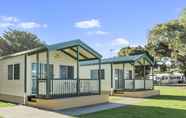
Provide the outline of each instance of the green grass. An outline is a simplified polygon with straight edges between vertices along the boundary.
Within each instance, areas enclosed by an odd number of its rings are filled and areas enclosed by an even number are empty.
[[[102,111],[95,113],[79,116],[82,118],[186,118],[186,88],[180,87],[156,87],[154,88],[160,90],[161,95],[160,96],[151,98],[145,99],[145,101],[136,105],[132,105],[127,107],[114,109],[110,110]]]
[[[9,107],[14,106],[14,104],[9,103],[5,102],[1,102],[0,100],[0,108]]]
[[[0,110],[2,108],[16,106],[13,104],[9,103],[0,101]],[[1,115],[0,118],[3,118]]]

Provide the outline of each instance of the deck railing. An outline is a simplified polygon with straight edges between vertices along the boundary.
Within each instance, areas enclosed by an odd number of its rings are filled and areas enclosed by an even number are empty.
[[[115,89],[126,90],[144,90],[153,89],[153,80],[147,79],[142,80],[136,79],[132,80],[126,79],[120,79],[118,80],[119,79],[115,80]]]
[[[77,80],[75,79],[68,79],[64,80],[60,79],[53,79],[49,80],[49,86],[50,84],[48,97],[68,97],[77,96],[94,95],[99,94],[99,80],[83,79],[79,79],[79,88],[77,88]],[[36,92],[37,96],[44,97],[48,96],[47,95],[47,80],[45,79],[36,79],[37,83]]]

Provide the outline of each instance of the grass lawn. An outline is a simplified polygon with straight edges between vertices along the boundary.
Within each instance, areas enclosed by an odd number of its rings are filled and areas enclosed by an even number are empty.
[[[160,90],[161,95],[158,97],[156,97],[145,99],[145,101],[136,105],[132,105],[124,108],[113,109],[90,114],[79,116],[82,118],[186,118],[186,86],[185,88],[181,87],[156,87],[154,88]]]
[[[0,101],[0,109],[6,107],[16,106],[13,104],[9,103]],[[0,116],[0,118],[2,118],[2,116]]]
[[[3,102],[0,101],[0,108],[6,107],[10,107],[15,105],[14,104]]]

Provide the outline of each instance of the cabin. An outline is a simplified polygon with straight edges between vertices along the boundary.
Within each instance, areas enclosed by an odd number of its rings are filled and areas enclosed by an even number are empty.
[[[154,92],[153,88],[154,88],[152,76],[153,74],[153,69],[154,63],[153,58],[149,55],[145,53],[140,53],[142,54],[137,54],[126,56],[117,57],[102,59],[101,62],[100,79],[101,77],[101,88],[105,93],[109,93],[111,95],[118,93],[125,93],[125,96],[132,97],[137,97],[138,95],[137,96],[133,96],[135,91],[140,91],[143,93],[141,94],[146,94],[147,91],[151,90],[151,93],[148,95],[155,95],[160,93],[158,91]],[[96,59],[91,61],[83,61],[80,63],[81,67],[80,71],[81,73],[80,77],[83,78],[90,78],[93,80],[98,78],[99,74],[99,72],[97,68],[99,67],[99,63]],[[129,92],[127,96],[126,93]]]
[[[100,61],[102,57],[99,53],[94,50],[80,40],[74,40],[72,41],[64,42],[51,45],[47,45],[42,47],[21,52],[1,57],[0,58],[0,100],[9,101],[22,104],[25,104],[42,108],[51,109],[63,109],[75,107],[79,107],[89,105],[104,103],[108,101],[108,95],[102,93],[101,86],[101,81],[100,76],[96,79],[90,79],[89,77],[81,78],[80,65],[80,61],[91,60],[96,60]],[[101,65],[96,69],[100,70]]]

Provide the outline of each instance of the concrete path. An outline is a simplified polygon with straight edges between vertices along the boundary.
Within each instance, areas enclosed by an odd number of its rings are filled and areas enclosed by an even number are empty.
[[[104,103],[106,104],[101,104],[93,106],[84,107],[71,109],[65,110],[58,110],[57,112],[68,115],[76,116],[84,114],[92,113],[105,110],[117,108],[125,106],[124,104],[110,103]]]
[[[2,116],[4,118],[73,118],[73,117],[66,115],[50,111],[43,110],[31,107],[20,105],[16,105],[18,106],[4,108],[0,108],[0,116]]]
[[[55,111],[49,111],[36,108],[21,105],[13,106],[15,107],[0,108],[0,116],[2,116],[4,118],[74,118],[73,116],[85,114],[92,113],[99,111],[105,110],[112,109],[120,107],[124,107],[128,105],[133,105],[143,101],[143,99],[137,98],[118,97],[117,97],[110,97],[110,102],[105,104],[101,104],[93,106],[78,108],[71,109],[67,110],[60,110],[53,112]]]
[[[128,105],[135,105],[136,104],[144,101],[144,98],[137,98],[125,97],[111,96],[110,95],[109,100],[111,103],[116,103]]]
[[[112,109],[116,108],[123,107],[130,105],[133,105],[143,101],[145,99],[140,98],[136,98],[120,97],[110,97],[109,103],[101,104],[93,106],[84,107],[71,109],[67,110],[58,110],[57,112],[68,115],[75,116],[85,114],[92,113],[105,110]]]

